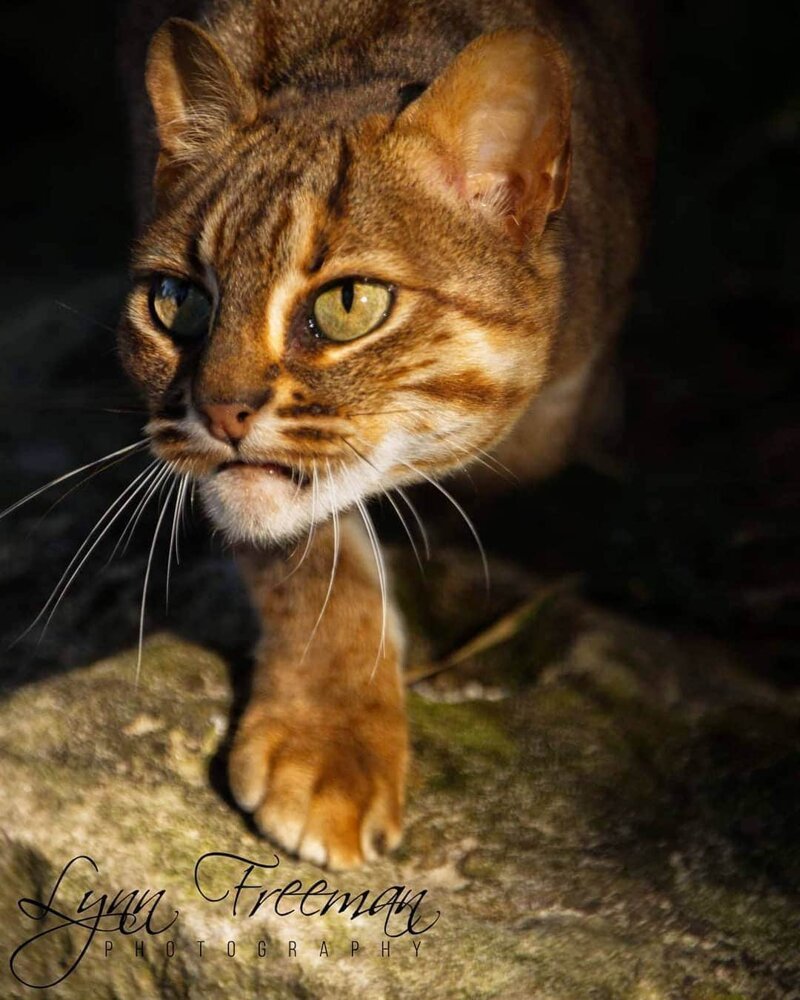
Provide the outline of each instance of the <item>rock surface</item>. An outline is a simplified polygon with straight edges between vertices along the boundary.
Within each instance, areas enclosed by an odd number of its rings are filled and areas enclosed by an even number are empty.
[[[277,915],[269,904],[251,918],[200,896],[193,880],[195,862],[206,852],[220,851],[271,864],[274,856],[225,798],[224,755],[231,708],[243,678],[207,647],[163,631],[147,640],[138,686],[135,649],[20,687],[0,703],[0,823],[3,833],[0,940],[5,957],[43,928],[16,906],[19,898],[47,899],[58,873],[75,855],[91,855],[100,872],[80,861],[68,874],[56,899],[74,908],[84,891],[166,890],[150,928],[156,931],[176,909],[180,917],[165,933],[98,934],[75,970],[48,994],[64,998],[357,997],[534,1000],[765,1000],[800,996],[800,853],[798,849],[798,704],[747,673],[724,646],[643,627],[585,604],[570,588],[546,588],[511,565],[495,567],[494,605],[484,606],[486,618],[522,599],[541,597],[515,637],[417,686],[409,695],[414,753],[406,838],[395,856],[356,872],[329,875],[285,856],[260,878],[270,888],[327,877],[330,888],[376,893],[395,884],[425,891],[415,929],[437,922],[416,936],[392,938],[389,957],[381,957],[385,914]],[[450,614],[450,629],[464,636],[477,627],[473,596],[481,573],[475,561],[451,551],[430,569],[427,601],[414,601],[420,581],[400,564],[398,573],[409,614],[424,603],[426,621],[416,623],[412,660],[425,661]],[[20,977],[40,986],[64,974],[87,939],[87,930],[72,926],[18,952],[14,967]],[[207,896],[219,896],[243,874],[241,862],[210,859],[199,875]],[[0,974],[3,997],[34,996],[10,974],[7,959]],[[400,912],[389,925],[394,933],[408,925]]]

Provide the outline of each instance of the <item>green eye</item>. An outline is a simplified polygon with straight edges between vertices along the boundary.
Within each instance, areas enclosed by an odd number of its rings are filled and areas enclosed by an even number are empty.
[[[150,308],[154,319],[158,326],[177,339],[195,339],[205,336],[208,331],[211,314],[211,304],[207,295],[196,286],[185,280],[165,275],[155,275],[150,294]]]
[[[347,279],[323,290],[313,302],[313,323],[316,330],[326,338],[339,342],[351,341],[375,330],[388,317],[393,301],[393,294],[389,287],[376,282]]]

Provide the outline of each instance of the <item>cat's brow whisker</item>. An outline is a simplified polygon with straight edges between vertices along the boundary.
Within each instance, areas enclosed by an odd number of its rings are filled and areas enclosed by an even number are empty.
[[[314,639],[329,603],[333,589],[339,557],[340,547],[340,528],[335,495],[335,488],[329,459],[325,458],[328,484],[332,499],[332,515],[334,544],[330,577],[323,604],[307,642],[300,662],[303,663]]]
[[[146,448],[148,443],[145,439],[134,443],[100,458],[62,475],[33,491],[0,512],[0,520],[4,518],[48,490],[70,479],[79,474],[120,456],[126,457],[136,451]]]
[[[146,602],[147,593],[154,554],[160,529],[168,509],[170,499],[177,485],[177,479],[175,479],[170,486],[160,511],[156,524],[148,556],[143,584],[139,622],[138,649],[135,676],[135,688],[138,686],[142,660]],[[168,476],[172,474],[168,466],[166,470]]]
[[[475,541],[479,551],[482,563],[486,589],[490,590],[490,577],[487,556],[479,535],[475,526],[460,503],[438,482],[421,470],[411,464],[399,459],[400,463],[415,474],[421,477],[446,497],[461,516],[467,526]]]

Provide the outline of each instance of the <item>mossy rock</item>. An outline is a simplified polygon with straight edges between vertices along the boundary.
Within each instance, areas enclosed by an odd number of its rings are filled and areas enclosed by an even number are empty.
[[[200,898],[192,879],[196,859],[211,850],[263,861],[274,853],[229,802],[222,766],[231,711],[238,693],[226,661],[203,645],[162,632],[147,641],[137,684],[135,649],[17,688],[0,705],[0,826],[7,839],[0,885],[0,938],[6,956],[35,930],[16,904],[22,896],[41,898],[69,858],[89,853],[101,868],[96,888],[158,887],[181,916],[174,929],[175,957],[167,960],[155,936],[140,959],[119,939],[107,960],[98,940],[76,970],[50,994],[60,997],[307,997],[354,996],[528,1000],[768,1000],[800,996],[798,848],[788,823],[798,742],[796,708],[753,680],[723,647],[703,644],[704,681],[697,680],[697,645],[588,607],[572,592],[551,600],[537,627],[553,622],[559,641],[538,641],[535,618],[508,644],[483,653],[480,662],[452,672],[445,685],[409,695],[413,748],[406,840],[396,854],[359,872],[330,876],[284,855],[268,886],[327,878],[330,885],[350,892],[400,885],[426,890],[426,920],[441,912],[415,955],[407,936],[392,940],[388,958],[382,920],[349,921],[346,914],[233,917],[229,906]],[[76,945],[74,928],[29,971],[44,981]],[[541,583],[516,576],[505,592],[506,605],[530,596]],[[477,678],[504,690],[494,701],[458,694]],[[464,563],[437,576],[437,586],[463,592]],[[2,971],[2,996],[21,997],[33,994],[11,976],[7,962]],[[527,650],[536,669],[508,669]],[[258,939],[268,942],[268,958],[257,958]],[[236,957],[226,955],[227,941],[236,940]]]

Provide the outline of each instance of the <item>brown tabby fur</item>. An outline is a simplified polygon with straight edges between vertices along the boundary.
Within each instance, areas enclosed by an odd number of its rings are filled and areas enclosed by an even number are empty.
[[[146,78],[160,139],[153,211],[133,256],[134,285],[119,331],[123,361],[152,408],[149,432],[156,455],[198,479],[211,517],[239,546],[253,598],[266,623],[250,702],[230,756],[230,782],[237,800],[277,844],[330,868],[354,866],[399,842],[408,751],[400,669],[403,633],[391,605],[383,616],[379,571],[354,505],[357,498],[458,470],[489,451],[524,480],[550,473],[565,461],[597,411],[611,343],[625,311],[640,244],[651,153],[651,127],[643,91],[639,29],[627,4],[612,1],[328,0],[220,0],[205,8],[138,9],[128,29],[128,68],[142,164],[154,166],[139,75],[143,36],[163,15],[180,14],[204,23],[206,36],[179,22],[160,31],[150,49]],[[377,278],[396,288],[395,309],[376,332],[343,345],[314,338],[307,328],[305,306],[314,289],[347,275]],[[208,289],[217,302],[211,333],[200,346],[179,346],[152,325],[146,299],[153,272],[181,275]],[[284,543],[305,536],[313,520],[318,523],[302,564],[287,577]],[[263,462],[278,463],[317,481],[297,487],[262,471]],[[223,424],[232,406],[247,417],[247,435],[229,443]],[[220,473],[223,462],[253,463]]]

